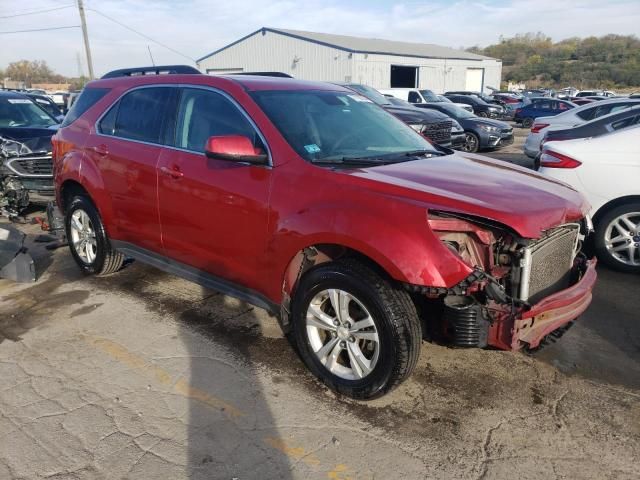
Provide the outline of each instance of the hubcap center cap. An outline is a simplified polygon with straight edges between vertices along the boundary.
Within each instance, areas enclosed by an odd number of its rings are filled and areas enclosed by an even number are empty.
[[[349,331],[346,327],[340,326],[339,328],[338,326],[337,333],[338,337],[342,340],[344,340],[348,339],[349,335]]]

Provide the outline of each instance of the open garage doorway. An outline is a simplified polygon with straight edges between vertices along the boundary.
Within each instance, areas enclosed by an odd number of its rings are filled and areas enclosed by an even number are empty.
[[[418,85],[418,67],[391,65],[390,86],[392,88],[416,88]]]

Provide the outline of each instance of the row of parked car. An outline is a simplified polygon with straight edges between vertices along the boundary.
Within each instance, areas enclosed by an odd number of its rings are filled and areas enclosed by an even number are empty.
[[[640,98],[615,97],[578,106],[565,101],[566,107],[550,111],[540,107],[549,103],[550,99],[541,99],[526,109],[527,115],[536,115],[530,123],[531,129],[524,145],[524,153],[535,161],[535,168],[543,174],[565,182],[586,195],[592,206],[596,234],[593,239],[593,246],[600,259],[612,267],[624,271],[640,273]],[[550,100],[556,102],[564,102],[560,100]]]

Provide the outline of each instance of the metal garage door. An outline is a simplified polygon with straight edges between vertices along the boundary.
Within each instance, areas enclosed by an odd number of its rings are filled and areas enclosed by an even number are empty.
[[[474,91],[483,92],[484,69],[480,68],[467,68],[466,73],[466,85],[465,90],[470,91]]]

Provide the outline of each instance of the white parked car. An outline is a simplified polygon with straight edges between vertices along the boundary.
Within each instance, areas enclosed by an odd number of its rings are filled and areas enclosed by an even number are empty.
[[[594,245],[598,258],[604,263],[618,270],[640,273],[640,126],[634,126],[596,137],[545,143],[540,159],[540,173],[562,181],[584,194],[592,205],[591,214],[595,228]]]
[[[605,115],[619,111],[632,105],[640,105],[640,98],[633,99],[627,98],[617,98],[615,99],[605,100],[580,106],[566,111],[554,116],[539,117],[535,119],[524,145],[524,153],[531,158],[535,158],[539,155],[541,143],[547,131],[559,129],[564,129],[573,126],[577,126]]]
[[[393,88],[391,89],[380,89],[379,91],[383,94],[392,96],[413,104],[430,103],[436,103],[445,101],[453,103],[457,106],[466,110],[473,112],[472,106],[466,104],[451,102],[449,99],[443,100],[440,95],[436,95],[433,91],[427,89],[407,88]]]

